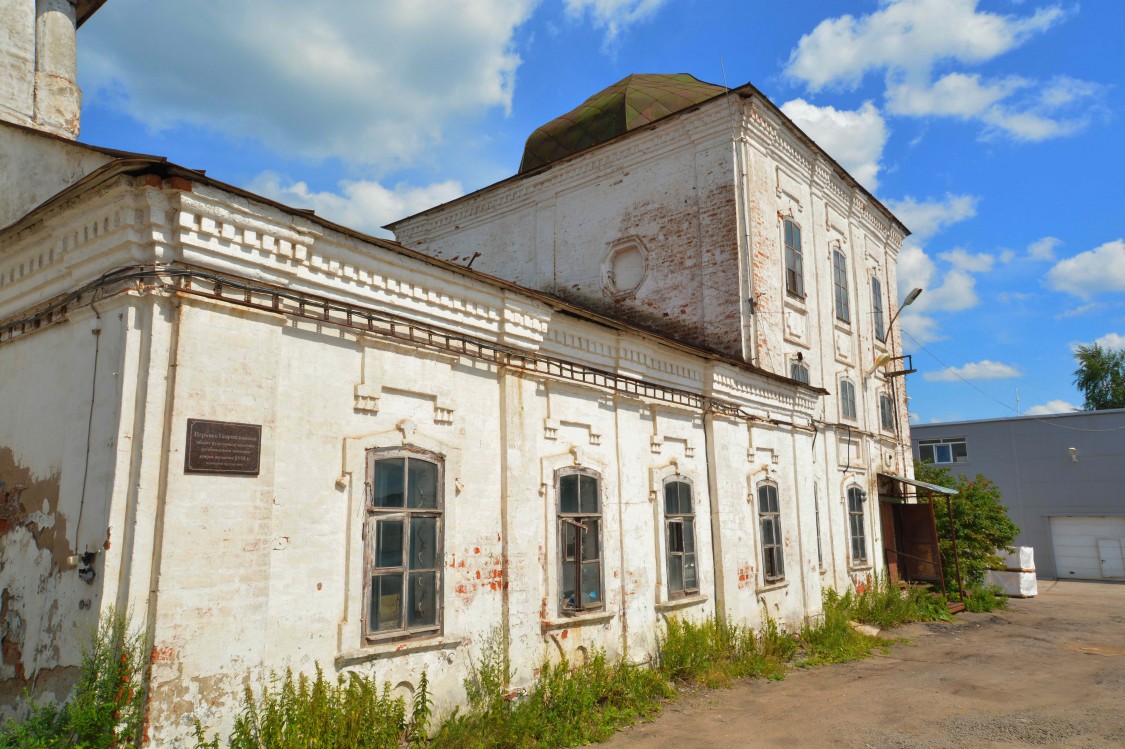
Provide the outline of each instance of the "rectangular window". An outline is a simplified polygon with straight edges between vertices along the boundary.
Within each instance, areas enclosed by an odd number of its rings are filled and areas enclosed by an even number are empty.
[[[699,592],[697,571],[692,488],[689,483],[679,480],[671,480],[664,485],[667,550],[668,586],[669,597],[679,597]]]
[[[569,470],[558,475],[557,482],[558,497],[559,577],[560,610],[564,615],[604,608],[602,571],[601,536],[600,531],[602,518],[599,477],[591,473]]]
[[[872,277],[871,281],[873,314],[875,335],[880,342],[885,342],[886,338],[883,315],[883,305],[881,287],[881,283],[877,277]]]
[[[852,564],[866,563],[867,559],[867,548],[866,543],[864,506],[866,501],[866,494],[862,489],[853,486],[848,489],[847,495]]]
[[[833,273],[835,304],[836,318],[846,323],[850,322],[850,313],[847,280],[846,257],[837,249],[833,254]]]
[[[442,464],[437,456],[413,452],[371,450],[368,454],[364,531],[366,580],[364,631],[368,639],[433,633],[441,630],[442,526]]]
[[[845,379],[840,381],[840,399],[841,415],[843,419],[856,421],[857,415],[857,410],[854,384]]]
[[[959,437],[937,440],[919,441],[919,459],[924,462],[936,464],[947,464],[968,462],[966,438]]]
[[[895,411],[892,398],[887,394],[884,393],[879,395],[880,419],[881,425],[884,430],[895,431]]]
[[[786,220],[784,226],[785,266],[786,289],[788,293],[802,298],[805,296],[803,282],[803,261],[801,245],[801,230],[794,222]]]
[[[780,522],[778,494],[777,486],[770,484],[760,484],[758,490],[758,494],[764,578],[768,582],[775,582],[784,579],[784,551]]]

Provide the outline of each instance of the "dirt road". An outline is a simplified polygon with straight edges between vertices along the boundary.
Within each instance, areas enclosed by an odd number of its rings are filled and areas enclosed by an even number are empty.
[[[1125,747],[1125,584],[1039,581],[1039,598],[1011,601],[1008,609],[992,614],[959,614],[952,623],[910,625],[894,632],[911,640],[910,644],[894,645],[888,654],[857,662],[792,673],[782,682],[746,681],[732,688],[700,693],[672,703],[655,722],[635,727],[602,745],[612,749],[711,747],[1025,747],[1030,746]]]

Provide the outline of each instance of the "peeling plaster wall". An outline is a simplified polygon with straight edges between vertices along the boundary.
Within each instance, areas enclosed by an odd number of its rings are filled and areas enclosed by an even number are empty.
[[[111,488],[115,465],[116,427],[120,407],[121,363],[128,333],[126,305],[110,303],[102,308],[100,321],[88,310],[63,324],[0,347],[0,380],[4,391],[0,403],[0,636],[4,653],[0,669],[0,704],[6,711],[15,705],[25,687],[40,695],[64,698],[74,681],[83,643],[96,622],[107,581],[106,560],[116,558],[120,529],[111,521]],[[95,552],[93,584],[83,583],[68,557],[88,551]],[[95,349],[98,362],[94,379]]]

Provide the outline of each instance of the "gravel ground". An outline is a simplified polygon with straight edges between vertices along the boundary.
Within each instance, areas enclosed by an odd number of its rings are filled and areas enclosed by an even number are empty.
[[[794,672],[781,682],[751,680],[727,689],[689,694],[670,704],[656,721],[632,728],[604,744],[611,749],[718,747],[828,746],[927,749],[942,747],[1125,747],[1125,584],[1040,580],[1038,598],[1011,601],[1008,609],[990,614],[958,614],[954,622],[909,625],[891,633],[910,642],[892,646],[887,654],[846,664]]]

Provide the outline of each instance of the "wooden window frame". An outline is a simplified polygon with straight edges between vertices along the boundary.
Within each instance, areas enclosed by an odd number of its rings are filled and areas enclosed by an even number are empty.
[[[605,610],[604,502],[602,496],[602,478],[600,472],[581,467],[568,467],[556,471],[555,476],[558,562],[557,567],[558,592],[557,599],[560,616],[572,616]],[[582,604],[583,593],[581,572],[583,565],[593,561],[598,562],[598,602]],[[579,496],[578,512],[564,512],[562,505],[562,478],[572,475],[578,476]],[[581,477],[592,478],[596,483],[597,512],[581,512]],[[588,533],[591,519],[598,522],[596,544],[598,555],[596,560],[585,559],[582,533]],[[574,605],[563,600],[565,571],[566,564],[574,564]],[[575,552],[573,560],[568,560],[566,552],[566,535],[568,526],[575,529]]]
[[[849,523],[849,533],[851,562],[853,566],[866,564],[868,559],[865,506],[868,494],[858,486],[852,485],[847,490],[846,495]]]
[[[840,400],[841,418],[845,420],[857,421],[858,415],[855,386],[848,378],[842,378],[839,383],[840,385]]]
[[[887,333],[884,323],[884,315],[881,282],[877,276],[872,276],[871,279],[874,331],[875,339],[882,343],[886,342]]]
[[[810,373],[809,368],[804,362],[797,360],[791,360],[789,368],[789,378],[805,384],[810,384]]]
[[[805,298],[805,294],[803,274],[803,255],[800,225],[789,219],[783,219],[782,231],[783,235],[785,280],[785,287],[788,294],[801,299]],[[790,241],[791,237],[795,237],[795,243]]]
[[[677,475],[667,478],[663,483],[665,539],[665,563],[667,574],[668,599],[682,598],[699,594],[698,539],[697,524],[695,520],[695,506],[694,487],[691,481],[685,477]],[[686,487],[689,506],[689,512],[669,512],[669,489],[674,486]],[[674,590],[672,586],[672,567],[678,561],[680,571],[680,589]],[[690,588],[686,582],[686,574],[689,556],[694,567],[695,585]],[[681,542],[679,551],[673,551],[673,540],[677,524]],[[690,534],[692,550],[687,549],[688,534],[684,532],[685,522],[690,522]]]
[[[380,448],[367,450],[363,525],[364,561],[362,624],[363,639],[368,643],[441,635],[444,627],[444,458],[440,454],[407,446],[399,448]],[[373,630],[371,625],[372,581],[376,575],[389,576],[396,573],[402,574],[400,609],[400,627],[393,629]],[[376,507],[375,502],[375,468],[378,463],[403,460],[403,507]],[[410,580],[412,574],[434,573],[434,623],[412,626],[409,622]],[[423,462],[435,466],[434,507],[406,507],[411,492],[409,461]],[[435,518],[433,567],[416,568],[410,565],[413,519]],[[377,566],[378,523],[402,520],[402,565]]]
[[[835,315],[837,320],[850,325],[850,304],[847,280],[847,260],[844,254],[838,249],[834,249],[832,257],[833,265],[833,278]]]
[[[772,482],[761,482],[756,489],[759,520],[760,544],[762,553],[762,567],[763,577],[767,584],[777,583],[785,580],[784,543],[780,520],[780,498],[777,484]],[[772,490],[772,504],[769,498]],[[767,535],[773,539],[767,542]],[[767,526],[771,531],[767,534]]]

